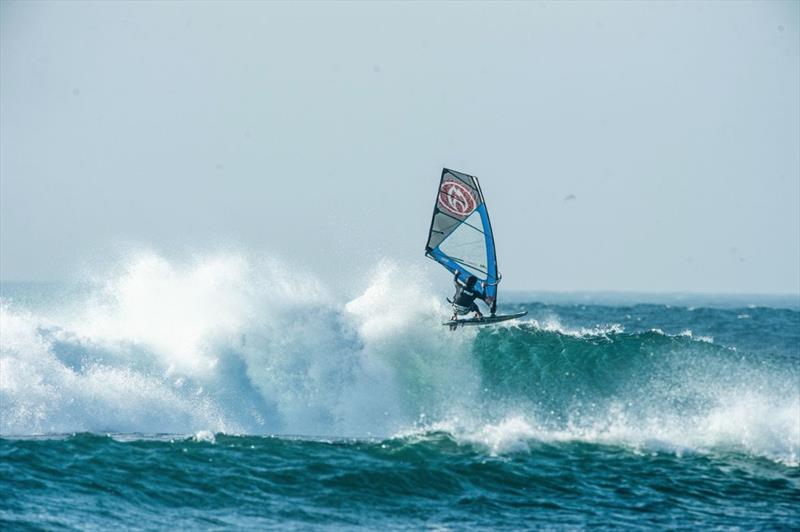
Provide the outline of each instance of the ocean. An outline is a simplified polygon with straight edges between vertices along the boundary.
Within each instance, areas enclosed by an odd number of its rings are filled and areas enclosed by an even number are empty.
[[[407,269],[386,262],[348,297],[310,275],[271,260],[257,264],[239,257],[218,257],[180,266],[157,256],[145,256],[109,275],[76,283],[3,283],[0,304],[0,526],[4,529],[381,529],[490,530],[615,528],[728,529],[797,529],[800,525],[800,300],[796,297],[502,293],[498,313],[527,310],[525,318],[489,327],[446,330],[448,279],[421,267],[419,276],[400,276]]]

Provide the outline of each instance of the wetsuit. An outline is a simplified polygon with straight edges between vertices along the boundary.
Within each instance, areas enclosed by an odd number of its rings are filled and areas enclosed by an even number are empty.
[[[453,299],[454,312],[457,314],[466,314],[470,312],[475,312],[481,314],[475,300],[480,297],[478,292],[474,290],[474,284],[472,290],[465,285],[462,285],[457,274],[455,274],[454,281],[456,292]]]

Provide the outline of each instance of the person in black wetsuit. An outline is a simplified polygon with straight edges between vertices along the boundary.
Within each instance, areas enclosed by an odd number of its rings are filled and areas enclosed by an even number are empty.
[[[480,298],[479,294],[475,289],[475,285],[478,279],[474,276],[469,276],[465,285],[459,280],[459,271],[456,269],[454,279],[456,291],[452,301],[454,314],[451,320],[456,320],[459,314],[463,315],[471,312],[475,312],[475,318],[480,318],[483,316],[474,300]]]

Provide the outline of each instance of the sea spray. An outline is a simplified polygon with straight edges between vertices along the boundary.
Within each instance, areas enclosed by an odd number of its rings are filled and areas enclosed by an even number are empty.
[[[470,343],[435,326],[443,307],[431,297],[428,287],[413,285],[389,262],[382,263],[362,294],[349,302],[337,300],[315,278],[274,260],[251,261],[241,256],[217,256],[176,264],[150,252],[134,258],[116,276],[105,280],[81,295],[82,303],[53,307],[35,314],[4,300],[2,349],[4,413],[0,433],[31,434],[77,431],[110,431],[195,433],[199,430],[230,432],[380,436],[412,422],[423,411],[439,411],[457,401],[467,378],[475,381],[468,356]]]

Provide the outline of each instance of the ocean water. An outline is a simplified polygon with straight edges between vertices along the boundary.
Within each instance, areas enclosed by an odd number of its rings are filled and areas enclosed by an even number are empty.
[[[278,261],[223,254],[180,262],[142,253],[107,273],[69,284],[4,283],[0,295],[0,525],[5,529],[209,528],[356,529],[690,528],[797,529],[800,524],[800,302],[797,297],[628,296],[587,294],[506,294],[498,311],[529,310],[526,318],[492,327],[446,330],[448,277],[430,264],[400,266],[384,260],[351,294]]]

